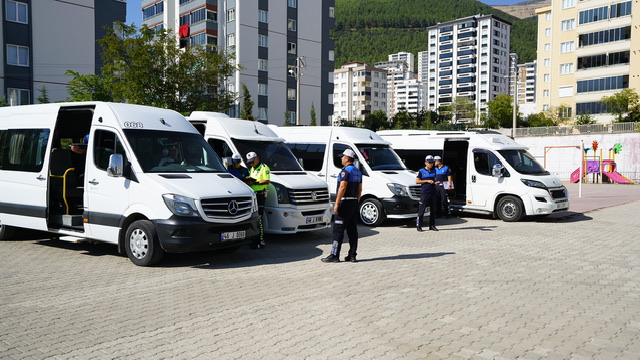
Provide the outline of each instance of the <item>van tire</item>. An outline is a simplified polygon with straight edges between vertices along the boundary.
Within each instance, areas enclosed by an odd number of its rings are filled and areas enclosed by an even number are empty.
[[[505,196],[499,200],[497,206],[496,210],[498,217],[502,220],[506,222],[516,222],[522,219],[525,214],[524,209],[523,203],[518,197],[512,196]]]
[[[0,225],[0,240],[11,240],[15,232],[15,228],[12,227],[7,225]]]
[[[125,246],[128,257],[135,265],[142,266],[149,266],[159,262],[162,258],[164,254],[163,250],[160,246],[156,230],[152,222],[145,220],[137,220],[130,225],[127,229],[125,240]]]
[[[385,215],[384,209],[380,201],[374,198],[370,198],[363,200],[359,207],[359,213],[360,219],[362,223],[368,226],[378,226],[383,223],[386,218],[386,213]]]

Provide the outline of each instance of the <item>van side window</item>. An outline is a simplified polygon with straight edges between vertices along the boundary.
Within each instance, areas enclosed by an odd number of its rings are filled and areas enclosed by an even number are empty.
[[[343,166],[341,160],[341,155],[346,149],[350,149],[353,150],[351,147],[345,144],[335,144],[334,142],[333,147],[333,158],[334,166],[338,168],[342,168]]]
[[[50,129],[10,129],[10,130],[0,130],[0,169],[7,170],[33,172],[38,172],[42,170],[50,132]]]
[[[127,158],[125,150],[118,136],[114,133],[110,131],[96,130],[94,134],[95,139],[93,143],[94,148],[93,152],[94,156],[94,162],[97,168],[106,171],[107,167],[108,167],[110,155],[115,154],[122,154],[125,165],[127,162]]]
[[[208,142],[210,146],[211,146],[218,156],[222,158],[227,157],[232,157],[234,153],[227,143],[226,141],[219,139],[208,139]],[[245,154],[239,154],[244,158]]]
[[[294,143],[285,143],[289,148],[297,159],[303,159],[304,169],[310,171],[321,171],[323,164],[324,156],[326,149],[326,144],[316,144]]]
[[[482,175],[492,176],[492,171],[493,165],[497,164],[501,164],[500,160],[491,152],[483,150],[477,150],[473,149],[473,155],[474,165],[477,172]]]

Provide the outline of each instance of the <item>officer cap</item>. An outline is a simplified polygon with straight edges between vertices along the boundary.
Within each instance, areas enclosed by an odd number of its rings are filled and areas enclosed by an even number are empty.
[[[434,162],[434,157],[431,155],[427,155],[425,158],[425,162]]]
[[[353,159],[354,159],[356,155],[354,151],[350,149],[345,149],[341,156],[347,156]]]
[[[232,163],[237,164],[241,163],[242,159],[241,155],[237,154],[234,154],[232,157]]]
[[[434,159],[436,161],[440,161],[443,159],[439,156],[435,156]]]
[[[253,161],[258,155],[254,152],[248,152],[246,156],[247,162],[249,163],[253,162]]]

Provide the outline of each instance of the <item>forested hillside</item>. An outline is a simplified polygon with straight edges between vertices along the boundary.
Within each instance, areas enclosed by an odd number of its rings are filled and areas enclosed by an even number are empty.
[[[426,27],[468,16],[479,14],[492,14],[512,23],[511,52],[517,52],[521,62],[534,60],[536,56],[537,32],[537,22],[535,18],[521,20],[475,0],[336,0],[335,11],[336,28],[334,33],[335,45],[335,67],[351,61],[361,61],[371,64],[378,61],[386,61],[389,54],[405,51],[417,55],[417,52],[427,50],[427,34]]]

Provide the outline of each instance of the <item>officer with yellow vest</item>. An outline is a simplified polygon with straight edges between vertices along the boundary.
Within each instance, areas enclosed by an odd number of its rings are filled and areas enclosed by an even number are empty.
[[[262,218],[264,211],[268,184],[270,183],[270,170],[268,166],[260,162],[260,159],[255,152],[250,152],[246,154],[247,165],[250,166],[249,175],[250,180],[248,183],[251,188],[255,191],[257,198],[258,210],[260,217],[259,223],[260,233],[260,237],[251,244],[251,248],[258,249],[265,247],[263,222]]]

